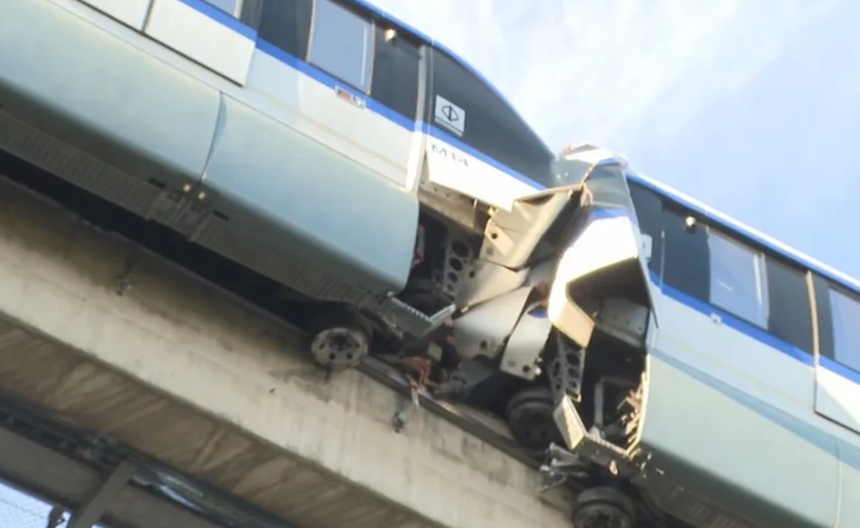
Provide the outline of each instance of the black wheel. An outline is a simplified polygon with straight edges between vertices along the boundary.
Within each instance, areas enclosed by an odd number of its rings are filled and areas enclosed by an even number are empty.
[[[635,528],[635,509],[631,500],[623,493],[612,488],[591,488],[580,493],[574,506],[573,517],[574,528]]]
[[[512,434],[518,443],[528,449],[540,450],[548,448],[550,443],[563,444],[563,438],[553,419],[554,399],[551,390],[547,387],[536,386],[523,389],[513,396],[507,406],[507,419]]]
[[[362,316],[344,310],[322,315],[310,326],[310,340],[309,349],[316,363],[326,368],[334,370],[341,370],[358,366],[370,350],[372,332],[370,325],[363,321]]]

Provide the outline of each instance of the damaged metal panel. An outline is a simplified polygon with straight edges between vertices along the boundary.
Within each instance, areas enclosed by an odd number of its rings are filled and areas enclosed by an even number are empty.
[[[455,345],[461,356],[466,359],[479,355],[496,356],[500,351],[505,339],[511,334],[525,307],[532,290],[530,286],[525,286],[506,294],[495,298],[474,308],[458,319],[454,331]]]
[[[572,199],[580,186],[569,186],[552,189],[516,200],[511,210],[497,210],[490,219],[486,227],[484,240],[479,257],[483,260],[514,269],[524,267],[535,252],[547,231],[553,223],[573,204]]]
[[[517,289],[525,283],[529,273],[529,269],[517,270],[512,270],[499,264],[477,260],[472,272],[465,276],[462,285],[458,291],[456,300],[458,306],[465,307],[476,305]]]
[[[540,373],[538,362],[552,329],[552,324],[541,305],[533,306],[522,315],[509,339],[504,351],[500,368],[502,371],[527,380],[532,380]]]
[[[636,348],[645,348],[645,338],[648,326],[650,311],[647,307],[623,298],[609,298],[604,301],[598,317],[597,324],[601,330],[626,343]]]

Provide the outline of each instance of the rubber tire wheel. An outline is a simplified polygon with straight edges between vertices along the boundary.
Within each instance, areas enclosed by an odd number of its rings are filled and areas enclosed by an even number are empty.
[[[324,368],[335,370],[344,370],[357,366],[365,356],[369,354],[372,344],[373,334],[371,325],[365,320],[363,316],[345,309],[336,310],[323,313],[314,319],[308,327],[308,351],[318,365]],[[341,366],[334,366],[320,362],[311,349],[314,339],[322,332],[335,328],[341,328],[364,335],[367,345],[367,352],[356,358],[347,365]]]
[[[554,398],[550,387],[532,386],[521,390],[511,398],[508,404],[506,414],[509,427],[516,441],[522,446],[528,449],[541,450],[548,448],[550,443],[563,444],[563,438],[555,423],[553,416],[554,406]]]
[[[636,524],[635,508],[629,497],[622,492],[608,487],[597,487],[584,490],[578,494],[572,515],[574,528],[634,528]],[[596,524],[592,522],[584,522],[587,517],[591,517],[595,511],[602,511],[606,513],[611,513],[614,522],[607,521]]]

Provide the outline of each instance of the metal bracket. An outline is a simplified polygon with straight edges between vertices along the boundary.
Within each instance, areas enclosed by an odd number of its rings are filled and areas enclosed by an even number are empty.
[[[457,310],[454,303],[443,308],[433,315],[429,316],[416,309],[397,298],[388,298],[378,306],[379,315],[397,330],[412,336],[414,340],[418,341],[443,326]]]
[[[109,477],[81,508],[73,512],[66,528],[91,528],[97,523],[116,496],[129,481],[136,471],[137,467],[127,460],[122,460]]]
[[[567,450],[572,454],[582,459],[594,462],[608,469],[614,474],[618,474],[626,469],[631,464],[630,455],[619,447],[601,438],[599,432],[593,428],[590,432],[586,430],[584,423],[569,396],[563,396],[557,405],[553,415],[555,422],[562,434]]]
[[[537,302],[527,308],[520,318],[509,338],[502,355],[501,371],[530,381],[536,378],[540,373],[539,361],[552,330],[552,324],[546,315],[541,302]]]
[[[544,477],[545,484],[539,489],[539,493],[543,493],[547,491],[565,484],[571,478],[578,479],[583,479],[588,477],[587,467],[583,463],[581,459],[569,451],[551,442],[547,452],[550,460],[549,463],[541,466],[540,470]]]

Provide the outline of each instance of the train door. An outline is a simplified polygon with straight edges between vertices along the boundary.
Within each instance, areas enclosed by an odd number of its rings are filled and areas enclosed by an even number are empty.
[[[818,316],[820,340],[819,346],[820,352],[815,368],[816,387],[815,392],[815,412],[855,432],[860,433],[860,295],[817,276],[814,281]]]
[[[144,32],[155,40],[240,85],[244,85],[249,71],[257,39],[257,25],[262,4],[261,0],[151,0],[150,12],[144,26]],[[122,0],[119,4],[127,4],[133,0]],[[96,0],[101,4],[109,0]]]
[[[354,3],[331,0],[270,0],[264,3],[259,27],[258,52],[252,65],[247,87],[266,112],[343,157],[366,167],[378,177],[403,188],[410,187],[416,167],[414,156],[419,100],[421,96],[422,41]]]
[[[358,6],[329,0],[267,0],[260,14],[257,47],[244,90],[223,93],[219,126],[203,179],[207,208],[218,212],[207,216],[198,229],[188,229],[191,239],[317,299],[361,301],[363,295],[398,291],[406,283],[413,254],[418,221],[418,197],[405,191],[413,149],[421,59],[419,41]]]

